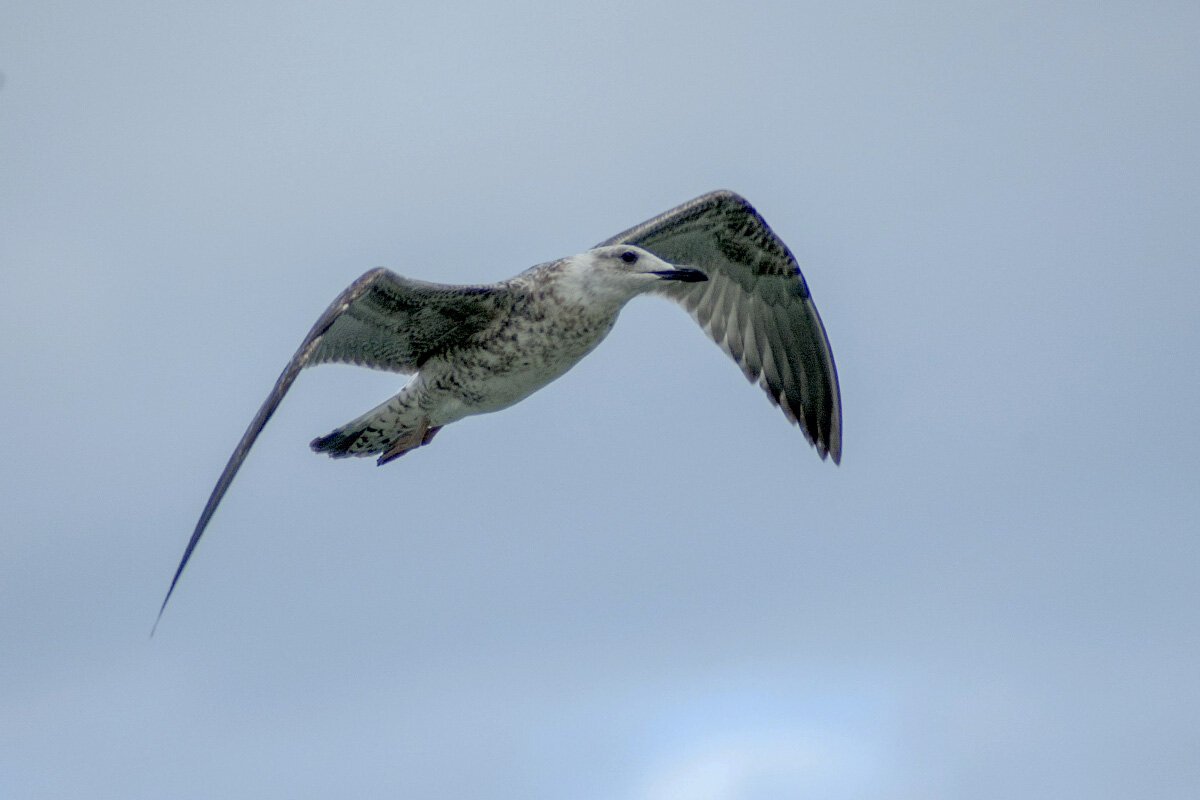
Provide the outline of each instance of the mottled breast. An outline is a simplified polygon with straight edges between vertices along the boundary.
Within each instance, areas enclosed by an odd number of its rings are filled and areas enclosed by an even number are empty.
[[[449,352],[444,367],[450,372],[443,377],[456,384],[463,401],[475,413],[497,410],[516,403],[565,373],[603,340],[615,323],[621,306],[605,307],[579,304],[556,294],[553,284],[540,283],[535,287],[516,287],[510,312],[499,317],[494,325],[479,333],[469,346]]]

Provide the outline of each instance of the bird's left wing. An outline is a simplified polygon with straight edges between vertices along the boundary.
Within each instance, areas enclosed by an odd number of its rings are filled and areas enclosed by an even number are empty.
[[[402,373],[414,373],[429,357],[455,345],[485,327],[492,319],[497,305],[495,290],[485,286],[451,286],[408,279],[380,267],[364,274],[340,294],[321,315],[279,377],[272,390],[249,425],[222,472],[200,516],[159,611],[159,620],[200,538],[252,446],[302,369],[322,363],[342,362]]]
[[[665,282],[660,290],[684,307],[710,337],[734,360],[751,382],[757,382],[791,422],[797,423],[823,459],[828,454],[835,463],[840,462],[842,434],[840,390],[829,340],[793,254],[745,199],[730,191],[716,191],[696,198],[602,242],[599,246],[627,243],[639,246],[675,265],[697,267],[710,278],[704,282]]]

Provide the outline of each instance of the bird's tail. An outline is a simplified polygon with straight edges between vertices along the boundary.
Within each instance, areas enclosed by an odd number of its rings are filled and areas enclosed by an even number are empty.
[[[353,456],[366,457],[381,451],[379,441],[381,432],[368,426],[354,426],[349,425],[338,428],[323,436],[315,438],[310,444],[310,448],[316,452],[323,452],[334,458],[341,458]]]
[[[309,445],[314,451],[325,453],[334,458],[378,456],[381,465],[415,448],[429,443],[441,426],[431,426],[427,416],[414,414],[415,409],[407,409],[395,397],[388,402],[323,436],[314,439]]]

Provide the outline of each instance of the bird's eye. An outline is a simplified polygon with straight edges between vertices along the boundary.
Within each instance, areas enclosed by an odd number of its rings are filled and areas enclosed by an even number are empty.
[[[633,264],[637,262],[638,257],[637,253],[630,251],[625,251],[620,255],[620,259],[627,264]]]

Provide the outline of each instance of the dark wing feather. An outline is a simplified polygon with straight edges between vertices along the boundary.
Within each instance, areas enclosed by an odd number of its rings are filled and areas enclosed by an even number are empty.
[[[490,287],[450,286],[407,279],[380,267],[364,274],[339,295],[321,315],[279,377],[272,390],[249,425],[222,472],[202,512],[175,573],[159,613],[159,620],[202,534],[252,446],[302,369],[322,363],[341,362],[404,373],[415,372],[427,358],[469,337],[491,322],[496,310],[496,295]]]
[[[739,365],[748,379],[759,384],[790,420],[798,425],[823,459],[828,454],[838,464],[841,456],[842,430],[840,391],[832,352],[822,322],[793,254],[745,199],[728,190],[706,194],[602,242],[600,246],[624,243],[640,246],[674,265],[697,267],[709,276],[708,282],[664,282],[662,292],[681,304],[721,348]]]

